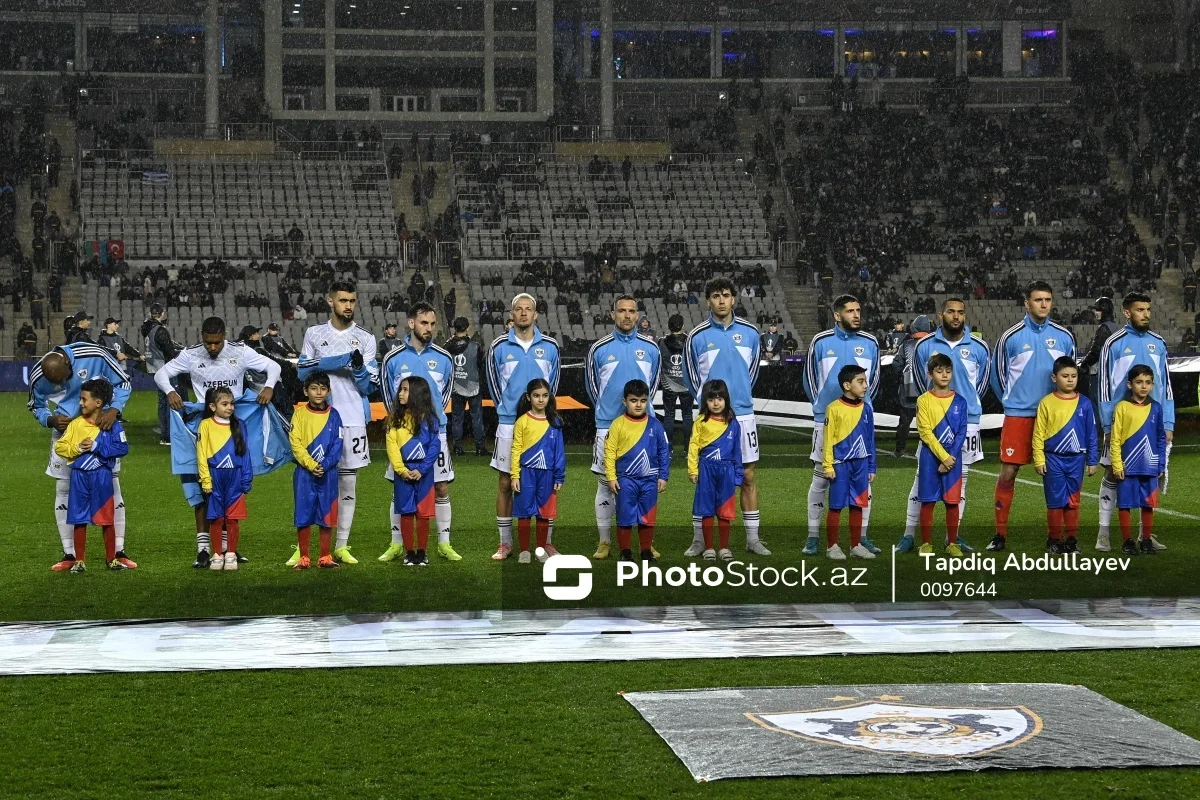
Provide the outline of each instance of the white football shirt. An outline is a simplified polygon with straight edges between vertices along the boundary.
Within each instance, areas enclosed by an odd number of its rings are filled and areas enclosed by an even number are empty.
[[[328,322],[307,328],[300,354],[300,360],[319,360],[326,357],[344,355],[356,350],[362,353],[366,367],[373,383],[378,383],[378,367],[375,357],[377,350],[376,338],[372,334],[355,324],[342,331],[336,329]],[[365,427],[370,419],[369,402],[366,396],[360,393],[349,367],[329,372],[331,388],[330,403],[337,409],[345,427]]]
[[[154,380],[159,389],[165,393],[175,391],[169,380],[181,374],[188,374],[197,400],[203,401],[208,390],[215,387],[225,386],[230,388],[236,400],[244,394],[244,380],[247,369],[267,373],[266,386],[274,387],[280,378],[281,368],[277,363],[241,343],[226,340],[225,345],[214,360],[200,343],[187,348],[154,374]]]

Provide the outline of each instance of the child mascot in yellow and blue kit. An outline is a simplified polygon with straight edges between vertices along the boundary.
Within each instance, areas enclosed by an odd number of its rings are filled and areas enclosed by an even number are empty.
[[[333,528],[337,526],[339,493],[337,468],[343,449],[341,417],[328,401],[331,390],[329,374],[316,369],[305,377],[303,384],[308,403],[297,408],[293,416],[290,442],[296,466],[293,476],[294,508],[294,524],[297,530],[298,559],[293,569],[302,570],[311,567],[310,552],[311,528],[317,525],[319,533],[319,550],[318,567],[327,569],[340,567],[332,555]]]
[[[721,379],[713,379],[702,385],[700,414],[694,424],[688,448],[688,477],[696,487],[693,504],[693,526],[698,520],[702,527],[704,543],[703,559],[732,561],[734,556],[729,547],[730,524],[737,516],[737,490],[742,484],[744,471],[741,446],[742,436],[730,398],[727,384]],[[714,517],[719,523],[719,552],[714,548],[713,525]]]
[[[539,561],[543,562],[557,552],[549,540],[549,524],[557,515],[557,493],[566,479],[566,459],[561,419],[556,411],[556,403],[548,382],[536,377],[527,384],[526,390],[519,400],[511,450],[510,473],[514,493],[513,516],[518,522],[519,563],[528,564],[532,562],[530,551],[530,519],[536,519],[536,537]]]
[[[950,357],[943,353],[934,353],[927,361],[927,372],[930,388],[916,399],[916,422],[920,443],[917,454],[917,499],[920,504],[920,530],[922,542],[918,553],[928,554],[933,552],[932,535],[934,513],[937,503],[944,503],[946,511],[946,553],[953,557],[962,557],[963,552],[958,540],[963,484],[963,464],[961,456],[968,429],[969,410],[966,399],[951,388],[954,367]]]
[[[1077,392],[1079,369],[1072,357],[1062,356],[1053,363],[1053,378],[1056,389],[1041,400],[1038,407],[1032,442],[1032,458],[1035,469],[1042,476],[1047,509],[1048,537],[1046,547],[1051,554],[1076,553],[1080,499],[1085,471],[1094,476],[1099,459],[1098,435],[1093,408],[1088,399]]]
[[[238,570],[237,552],[240,534],[240,521],[247,518],[246,494],[251,491],[253,476],[253,463],[247,448],[240,421],[234,412],[234,396],[229,386],[212,387],[206,393],[204,410],[197,437],[197,464],[201,489],[207,499],[207,512],[212,550],[210,570]],[[222,555],[222,529],[225,533],[225,550]]]
[[[605,444],[604,460],[606,481],[616,498],[616,519],[621,561],[633,561],[632,544],[632,527],[638,525],[640,559],[650,564],[657,563],[652,550],[659,492],[665,489],[669,478],[671,449],[662,424],[654,415],[648,413],[650,389],[646,381],[635,379],[627,382],[623,389],[624,414],[613,420]]]
[[[393,485],[393,511],[400,517],[402,539],[405,550],[404,567],[428,566],[427,548],[429,532],[429,520],[435,516],[434,467],[440,452],[439,424],[429,383],[421,377],[411,376],[401,381],[388,423],[386,442],[389,461],[395,474]]]
[[[113,474],[117,460],[130,452],[120,421],[115,422],[110,430],[102,431],[99,427],[101,413],[106,405],[112,402],[113,386],[106,380],[98,378],[84,382],[80,390],[80,415],[71,421],[62,435],[53,445],[56,456],[70,461],[70,477],[66,522],[73,527],[75,560],[70,569],[71,573],[79,574],[86,570],[85,546],[87,526],[92,523],[102,528],[107,564],[112,571],[131,568],[125,554],[116,550],[115,527],[115,497]]]
[[[1118,480],[1116,505],[1118,509],[1123,540],[1122,551],[1126,554],[1156,555],[1156,549],[1152,539],[1154,510],[1158,504],[1159,483],[1165,470],[1167,446],[1163,406],[1151,397],[1155,379],[1152,367],[1139,363],[1130,369],[1127,376],[1128,396],[1117,404],[1114,410],[1109,446],[1114,476]],[[1132,509],[1140,509],[1142,528],[1140,543],[1135,543],[1132,533]]]
[[[823,446],[823,467],[825,478],[830,481],[826,522],[828,542],[827,556],[834,560],[846,560],[846,555],[838,544],[841,510],[848,508],[852,556],[868,559],[875,559],[875,554],[862,544],[863,511],[870,504],[870,486],[877,472],[873,411],[865,399],[869,390],[866,370],[856,363],[841,367],[837,378],[843,394],[826,407]]]

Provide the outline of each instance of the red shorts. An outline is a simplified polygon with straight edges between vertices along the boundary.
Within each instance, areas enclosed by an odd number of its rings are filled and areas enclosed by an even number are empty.
[[[1032,441],[1034,428],[1036,421],[1036,417],[1017,417],[1005,415],[1000,438],[1000,463],[1019,465],[1026,465],[1032,463]]]

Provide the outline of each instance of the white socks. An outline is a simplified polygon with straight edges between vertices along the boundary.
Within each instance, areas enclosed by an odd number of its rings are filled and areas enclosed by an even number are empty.
[[[401,515],[394,513],[394,503],[389,501],[389,509],[391,529],[391,544],[402,545],[403,541],[401,531]]]
[[[1106,475],[1102,482],[1099,494],[1099,532],[1101,536],[1110,535],[1111,520],[1117,497],[1117,485],[1115,480],[1110,478]]]
[[[115,541],[116,551],[121,553],[124,549],[124,545],[126,525],[126,509],[121,489],[119,478],[114,476],[113,480],[114,498],[114,521]]]
[[[692,517],[693,531],[693,543],[696,544],[702,545],[704,541],[703,530],[703,517],[694,516]]]
[[[612,522],[615,510],[615,496],[604,479],[600,477],[597,484],[594,506],[600,542],[611,543],[611,536]]]
[[[347,546],[355,511],[356,499],[356,485],[357,473],[353,470],[339,470],[338,479],[339,502],[337,528],[335,549]]]
[[[913,483],[909,493],[906,510],[906,519],[904,536],[912,538],[916,535],[919,525],[919,514],[921,505],[918,499],[918,476],[914,474]]]
[[[965,511],[967,496],[967,486],[969,471],[969,466],[964,464],[962,468],[961,490],[960,501],[958,505],[959,509],[960,529],[960,537],[961,539],[962,521],[965,517]]]
[[[826,499],[830,482],[824,475],[820,464],[814,466],[813,479],[808,494],[808,538],[819,538],[822,521],[822,517],[826,506]]]
[[[74,555],[73,527],[67,523],[70,481],[66,479],[56,479],[55,492],[54,511],[56,522],[60,535],[60,540],[65,554]]]
[[[197,531],[196,536],[197,552],[206,551],[213,552],[210,548],[210,537],[208,531]]]
[[[436,498],[435,503],[435,518],[437,529],[437,540],[439,544],[444,543],[449,543],[450,539],[452,512],[450,499],[448,496],[443,498]]]
[[[869,484],[868,491],[868,505],[862,509],[862,515],[861,536],[864,540],[868,538],[868,528],[871,512],[873,492]]]
[[[753,543],[759,540],[760,511],[756,510],[750,511],[743,510],[743,520],[746,532],[746,540],[748,545]]]
[[[497,515],[496,520],[501,544],[506,544],[512,547],[512,526],[513,518],[510,516],[502,517]]]

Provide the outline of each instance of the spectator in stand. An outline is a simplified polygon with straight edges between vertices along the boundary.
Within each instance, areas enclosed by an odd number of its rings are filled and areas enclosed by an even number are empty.
[[[763,354],[767,361],[775,363],[779,362],[781,358],[783,346],[783,337],[778,331],[778,325],[775,323],[770,323],[768,327],[768,332],[762,336],[762,348]]]
[[[66,341],[67,344],[73,344],[81,342],[92,343],[91,337],[89,333],[91,322],[95,317],[89,314],[84,311],[80,311],[70,319],[71,325],[67,332]]]
[[[16,341],[16,358],[32,359],[36,357],[38,338],[37,334],[27,321],[22,325],[17,334]]]
[[[267,326],[267,335],[262,338],[262,348],[266,354],[276,359],[298,359],[298,353],[292,345],[281,336],[279,323],[273,322]]]
[[[110,316],[105,320],[104,331],[98,335],[98,343],[112,351],[128,372],[128,366],[124,363],[131,359],[136,362],[144,362],[145,358],[137,349],[131,346],[119,332],[121,320]]]
[[[384,326],[383,331],[383,335],[378,344],[377,361],[381,364],[384,357],[394,349],[402,344],[404,341],[397,336],[397,324],[394,322],[387,322]]]

